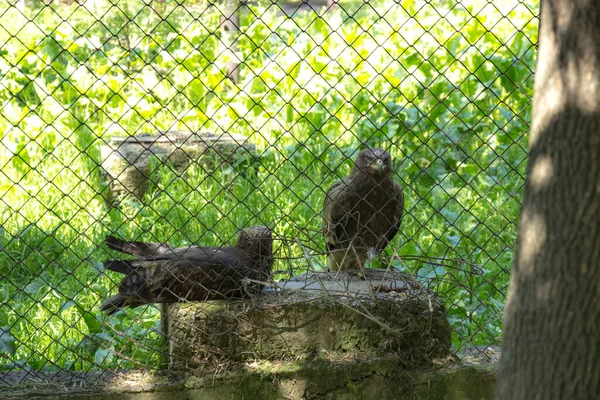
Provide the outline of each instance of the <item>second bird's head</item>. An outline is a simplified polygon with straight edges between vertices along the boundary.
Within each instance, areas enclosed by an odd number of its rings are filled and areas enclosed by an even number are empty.
[[[385,176],[390,174],[392,169],[392,160],[390,154],[384,150],[379,148],[375,148],[371,149],[364,149],[359,152],[355,160],[356,167],[362,171],[374,176]]]
[[[237,247],[252,255],[263,258],[264,257],[272,257],[272,247],[273,241],[271,229],[265,226],[251,226],[240,231],[236,244]]]

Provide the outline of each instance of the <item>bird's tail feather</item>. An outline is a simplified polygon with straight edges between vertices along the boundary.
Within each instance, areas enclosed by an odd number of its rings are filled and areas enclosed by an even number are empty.
[[[173,249],[169,246],[162,243],[149,243],[133,241],[125,241],[112,236],[107,236],[105,242],[109,248],[115,250],[128,254],[145,257],[161,254],[163,254]]]
[[[129,274],[136,269],[135,268],[130,260],[108,260],[103,263],[105,269],[117,272],[124,274]]]
[[[127,299],[120,294],[111,297],[99,307],[101,311],[106,311],[108,315],[112,315],[127,305]]]

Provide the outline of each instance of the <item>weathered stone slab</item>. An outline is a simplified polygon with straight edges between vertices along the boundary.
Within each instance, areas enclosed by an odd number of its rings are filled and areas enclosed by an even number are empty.
[[[17,372],[0,374],[0,398],[7,399],[115,400],[194,400],[207,399],[224,400],[317,399],[440,400],[494,400],[496,363],[482,365],[472,364],[446,364],[442,367],[421,371],[406,371],[398,368],[395,358],[390,356],[369,360],[344,360],[334,363],[326,362],[322,360],[247,364],[237,370],[224,373],[211,373],[201,376],[172,371],[152,372],[145,371],[72,373],[37,373]]]
[[[192,161],[197,162],[206,167],[217,167],[223,164],[231,164],[242,159],[251,159],[256,147],[244,136],[228,134],[195,133],[184,131],[163,131],[156,134],[144,134],[127,137],[112,137],[109,143],[101,148],[102,165],[111,190],[109,197],[117,198],[132,194],[139,198],[147,191],[149,179],[151,175],[152,160],[159,164],[170,163],[178,172],[184,172]]]
[[[370,359],[390,355],[395,357],[399,366],[405,368],[430,365],[433,359],[447,357],[450,352],[450,328],[443,303],[436,295],[405,275],[383,270],[366,270],[361,273],[317,273],[307,274],[290,281],[278,283],[275,288],[255,299],[235,302],[180,303],[168,306],[167,312],[171,368],[176,369],[224,369],[242,362],[258,361],[305,360],[324,359],[332,362],[351,359]]]

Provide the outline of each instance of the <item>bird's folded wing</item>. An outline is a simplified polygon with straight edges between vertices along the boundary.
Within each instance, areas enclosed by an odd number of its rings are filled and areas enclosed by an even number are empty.
[[[333,184],[327,193],[323,210],[323,227],[326,244],[328,250],[332,250],[332,248],[341,242],[346,242],[349,238],[347,224],[349,216],[349,212],[353,209],[356,195],[346,181],[342,180]]]
[[[398,232],[401,225],[404,207],[404,201],[403,188],[398,184],[394,182],[394,191],[395,195],[392,200],[395,204],[395,209],[393,213],[388,217],[391,219],[392,227],[385,235],[385,241],[382,247],[383,248],[393,239]]]
[[[141,257],[148,257],[171,252],[174,250],[169,244],[149,242],[125,241],[112,236],[107,236],[105,242],[109,248],[125,253]]]
[[[243,261],[234,263],[226,262],[222,259],[211,262],[198,263],[179,259],[181,260],[167,260],[141,261],[135,272],[127,276],[121,283],[119,292],[123,295],[130,296],[138,296],[146,302],[163,302],[187,300],[206,300],[237,296],[243,285],[242,280],[252,274],[252,269],[246,267]]]

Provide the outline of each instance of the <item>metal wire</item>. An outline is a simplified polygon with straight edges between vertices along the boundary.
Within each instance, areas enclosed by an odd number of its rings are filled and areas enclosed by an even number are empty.
[[[88,2],[18,0],[0,6],[0,126],[4,133],[0,150],[0,277],[2,282],[0,312],[0,374],[21,371],[77,372],[164,367],[168,333],[161,327],[159,307],[152,305],[120,311],[109,317],[98,306],[116,291],[121,277],[102,268],[102,261],[121,257],[103,245],[107,234],[134,241],[158,241],[175,246],[233,246],[241,229],[262,224],[274,230],[274,281],[327,268],[321,216],[325,193],[333,182],[348,175],[359,149],[381,147],[393,156],[394,179],[404,187],[405,212],[400,232],[383,253],[369,260],[370,266],[409,274],[445,302],[455,351],[500,344],[503,307],[514,250],[526,159],[538,18],[537,1],[488,2],[388,1],[291,2],[259,1],[108,1]]]

